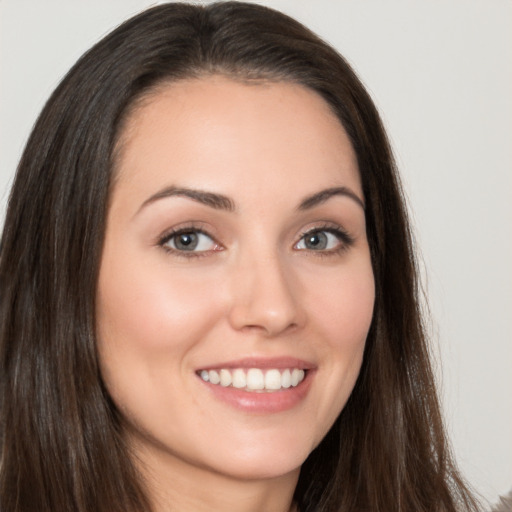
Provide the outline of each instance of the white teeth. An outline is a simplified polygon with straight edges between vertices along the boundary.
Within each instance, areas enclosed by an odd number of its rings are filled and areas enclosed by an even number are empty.
[[[247,384],[246,376],[244,370],[240,369],[236,369],[232,374],[232,386],[236,388],[245,388]]]
[[[224,369],[220,369],[220,385],[225,387],[230,386],[232,382],[232,378],[231,373],[230,371]]]
[[[299,382],[303,381],[304,375],[304,370],[294,369],[293,370],[291,374],[291,385],[293,386],[297,386]]]
[[[282,378],[281,373],[277,370],[273,369],[266,372],[265,376],[264,387],[270,390],[279,390],[282,386]],[[285,371],[289,374],[289,370]]]
[[[261,390],[265,388],[265,379],[262,370],[255,368],[250,368],[247,373],[247,383],[246,385],[248,389],[253,390]]]
[[[213,370],[200,370],[199,375],[203,381],[216,385],[220,385],[224,387],[231,386],[238,389],[244,389],[247,391],[276,391],[292,387],[296,387],[305,378],[305,370],[296,368],[281,370],[275,369],[263,370],[259,368],[251,368],[246,370],[241,368],[237,368],[232,370],[227,369]]]
[[[283,388],[289,388],[291,385],[291,374],[290,370],[286,369],[283,373],[281,377],[281,384]]]
[[[219,384],[221,381],[220,377],[218,372],[214,370],[210,370],[208,373],[209,381],[210,382],[213,384]],[[201,373],[201,377],[203,375],[202,371]],[[203,380],[205,380],[204,377]]]

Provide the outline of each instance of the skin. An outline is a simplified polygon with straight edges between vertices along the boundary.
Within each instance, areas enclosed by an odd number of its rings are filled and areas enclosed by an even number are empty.
[[[327,433],[349,397],[359,372],[374,305],[374,281],[365,229],[364,201],[355,155],[343,127],[321,97],[298,85],[280,82],[239,83],[218,75],[164,85],[133,111],[121,137],[115,187],[112,193],[98,286],[98,347],[103,377],[110,394],[126,419],[126,431],[156,510],[199,511],[288,511],[292,505],[292,497],[302,462]],[[233,406],[220,399],[197,375],[198,369],[248,357],[292,357],[309,362],[308,391],[293,407],[277,412],[256,412]],[[224,195],[232,202],[232,209],[215,208],[187,196],[158,194],[171,186]],[[171,229],[203,229],[199,251],[177,251],[174,238],[163,240]],[[351,242],[330,233],[328,245],[319,249],[305,245],[304,232],[337,228],[348,232]],[[305,198],[332,187],[345,187],[345,192],[325,197],[307,208],[298,208]]]

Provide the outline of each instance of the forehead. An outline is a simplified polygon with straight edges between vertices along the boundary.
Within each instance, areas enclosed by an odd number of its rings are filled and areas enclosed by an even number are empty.
[[[328,105],[318,94],[300,85],[287,82],[239,82],[220,76],[212,76],[203,78],[183,80],[161,86],[142,100],[129,116],[121,135],[117,169],[119,182],[131,183],[149,193],[162,185],[181,185],[233,194],[250,187],[253,191],[271,187],[300,189],[302,184],[308,193],[314,181],[319,181],[318,186],[350,185],[357,192],[361,191],[356,159],[351,143],[340,122]]]

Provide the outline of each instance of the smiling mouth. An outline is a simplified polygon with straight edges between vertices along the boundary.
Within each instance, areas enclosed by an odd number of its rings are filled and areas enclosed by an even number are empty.
[[[208,370],[204,369],[197,372],[198,376],[204,381],[217,386],[234,388],[251,392],[274,392],[296,387],[304,380],[307,370],[297,368],[279,369],[241,368],[229,369]]]

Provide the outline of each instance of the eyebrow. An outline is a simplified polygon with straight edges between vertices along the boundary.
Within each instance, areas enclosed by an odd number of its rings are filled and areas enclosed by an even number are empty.
[[[344,196],[349,198],[356,202],[365,211],[365,205],[362,199],[357,194],[347,187],[335,187],[331,188],[328,188],[305,198],[300,204],[298,210],[308,210],[325,202],[333,196]]]
[[[172,197],[185,197],[214,209],[232,212],[237,209],[233,200],[225,195],[194,189],[173,186],[169,186],[159,191],[144,201],[138,211],[159,200]],[[297,210],[307,210],[315,207],[325,202],[335,196],[344,196],[350,198],[365,210],[365,206],[363,200],[355,193],[350,189],[346,187],[333,187],[322,190],[307,197],[300,202]]]
[[[143,202],[139,210],[139,211],[148,205],[161,199],[173,197],[185,197],[197,202],[218,210],[233,211],[235,210],[235,205],[232,199],[224,195],[200,190],[171,186],[163,189],[153,195]]]

